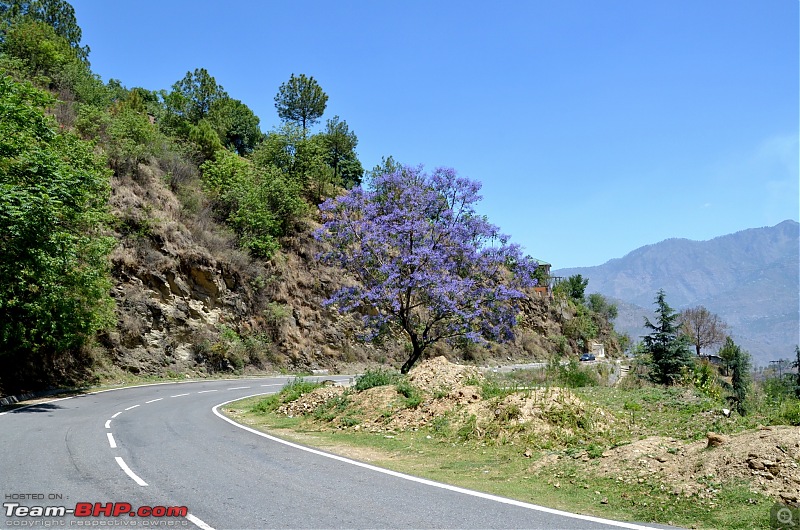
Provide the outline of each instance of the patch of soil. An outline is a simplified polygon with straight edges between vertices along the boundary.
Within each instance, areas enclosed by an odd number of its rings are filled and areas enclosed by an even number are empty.
[[[721,437],[722,443],[714,447],[709,446],[708,439],[687,444],[675,439],[660,437],[649,437],[605,452],[598,465],[590,464],[595,472],[628,483],[647,481],[654,477],[663,482],[673,493],[704,498],[713,498],[716,493],[715,485],[725,482],[740,480],[750,483],[752,492],[764,494],[788,504],[797,505],[800,500],[800,430],[794,427],[764,427],[759,430]]]

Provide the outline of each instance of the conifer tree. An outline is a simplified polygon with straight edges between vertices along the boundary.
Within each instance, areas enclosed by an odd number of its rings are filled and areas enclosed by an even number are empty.
[[[643,338],[645,350],[650,354],[652,361],[651,378],[658,383],[668,385],[677,383],[681,376],[684,368],[692,365],[693,360],[686,337],[680,333],[679,316],[667,303],[663,289],[658,291],[656,299],[656,324],[652,323],[649,319],[645,318],[645,327],[652,330],[651,334]]]
[[[727,337],[724,346],[720,349],[719,356],[725,358],[730,359],[729,365],[731,370],[731,382],[733,394],[730,398],[733,402],[738,413],[742,415],[746,414],[746,399],[750,386],[751,379],[750,374],[751,363],[749,353],[743,350],[729,337]]]
[[[292,74],[287,82],[281,85],[278,93],[275,97],[275,105],[281,120],[294,122],[302,127],[303,132],[306,133],[307,129],[315,124],[324,113],[328,97],[321,88],[313,76],[308,77],[303,74],[296,76]]]

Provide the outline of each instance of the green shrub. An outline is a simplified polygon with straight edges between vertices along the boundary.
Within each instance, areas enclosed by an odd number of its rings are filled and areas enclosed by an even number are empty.
[[[477,418],[474,414],[469,416],[465,422],[458,428],[457,434],[460,440],[465,442],[479,437],[480,432],[477,426]]]
[[[406,408],[415,408],[422,403],[423,397],[419,389],[410,384],[410,382],[404,378],[397,382],[396,387],[397,391],[405,398],[403,403]]]
[[[298,377],[287,383],[280,392],[279,395],[283,403],[288,403],[297,400],[303,395],[323,386],[322,383],[304,380],[302,377]]]
[[[224,219],[238,235],[241,246],[246,249],[255,257],[268,258],[280,247],[278,238],[288,234],[297,218],[307,211],[307,206],[301,195],[301,189],[274,168],[260,168],[235,154],[223,150],[216,153],[216,158],[205,162],[201,167],[204,186],[214,201],[214,208],[218,215]]]
[[[360,424],[360,419],[356,418],[351,415],[347,415],[340,419],[340,424],[345,427],[350,427]]]
[[[313,417],[316,419],[327,421],[329,422],[333,420],[340,414],[346,411],[350,401],[348,393],[346,392],[342,394],[332,397],[325,402],[319,405],[313,412]]]
[[[581,367],[574,358],[566,365],[559,365],[557,378],[561,385],[570,388],[578,388],[590,386],[599,386],[599,378],[597,373],[593,372],[588,369]]]
[[[279,394],[273,394],[261,400],[254,405],[251,409],[252,412],[262,413],[266,413],[273,412],[283,403]]]
[[[720,397],[722,393],[722,389],[718,381],[716,369],[707,361],[696,362],[692,367],[686,367],[687,374],[685,377],[686,382],[690,383],[701,392],[708,396],[716,399]]]
[[[301,376],[288,382],[278,393],[268,396],[257,403],[252,407],[251,411],[262,413],[273,412],[278,409],[281,405],[297,400],[303,395],[323,386],[321,383],[310,381],[305,381]]]
[[[399,378],[400,374],[380,368],[376,369],[368,369],[361,375],[357,377],[354,387],[356,391],[363,391],[371,388],[376,387],[394,384]]]
[[[591,443],[587,448],[587,453],[590,458],[594,459],[602,457],[604,450],[603,446],[597,444]]]
[[[450,434],[451,430],[450,425],[451,427],[450,415],[446,413],[446,414],[439,415],[434,418],[431,425],[433,430],[436,434],[447,436]]]
[[[780,404],[776,411],[773,414],[770,419],[770,423],[777,425],[785,425],[800,426],[800,401],[796,400],[789,400]]]

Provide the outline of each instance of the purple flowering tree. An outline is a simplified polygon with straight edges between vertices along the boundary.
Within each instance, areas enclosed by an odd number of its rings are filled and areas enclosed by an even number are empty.
[[[519,247],[508,243],[508,237],[498,233],[498,228],[476,213],[473,206],[479,199],[480,184],[457,176],[453,169],[438,169],[428,176],[419,168],[404,167],[396,171],[376,177],[371,189],[355,188],[340,197],[327,200],[320,207],[324,225],[315,235],[332,249],[320,256],[324,262],[342,267],[356,279],[355,285],[338,290],[326,303],[336,306],[341,313],[360,309],[371,338],[386,330],[407,335],[412,347],[410,355],[401,368],[401,373],[407,373],[430,345],[442,340],[450,342],[512,339],[521,300],[525,298],[524,289],[535,285],[534,270],[537,264],[528,257],[523,257]]]

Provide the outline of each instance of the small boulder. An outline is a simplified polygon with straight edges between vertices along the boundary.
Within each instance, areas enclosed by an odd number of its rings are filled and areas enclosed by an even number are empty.
[[[718,447],[726,443],[728,440],[726,436],[711,432],[708,432],[706,436],[708,440],[707,448]]]

